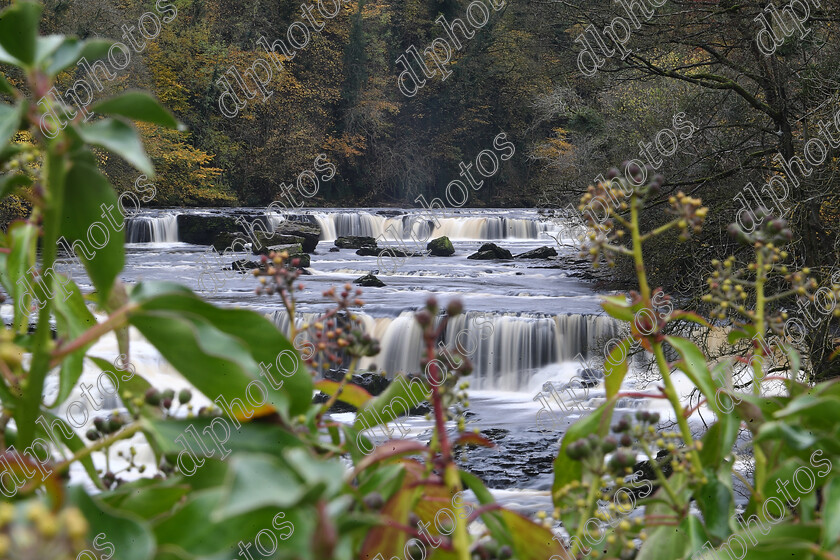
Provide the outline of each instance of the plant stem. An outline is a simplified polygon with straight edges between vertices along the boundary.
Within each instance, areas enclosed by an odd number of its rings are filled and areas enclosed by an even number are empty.
[[[682,413],[683,409],[670,376],[670,369],[665,358],[661,342],[652,342],[653,352],[664,383],[664,391],[675,413],[682,437],[691,450],[689,453],[691,461],[699,476],[703,473],[702,463],[696,450],[693,439],[687,420]],[[633,253],[635,268],[639,282],[642,305],[647,308],[653,308],[650,299],[651,293],[646,274],[642,249],[643,240],[639,229],[638,198],[634,196],[631,200],[631,232],[633,244]]]
[[[64,357],[94,342],[104,335],[111,331],[115,330],[124,326],[127,314],[137,308],[138,304],[127,304],[117,310],[104,321],[92,327],[86,331],[69,343],[58,348],[52,352],[52,359],[50,363],[51,368],[59,365]]]
[[[141,431],[143,426],[140,422],[136,423],[114,434],[108,436],[90,446],[83,447],[67,460],[55,466],[55,472],[60,473],[68,469],[71,464],[84,458],[101,449],[109,446],[118,441],[132,436],[139,431]]]
[[[44,382],[50,367],[50,349],[52,345],[50,321],[52,302],[51,298],[47,298],[39,312],[38,322],[32,346],[33,350],[32,360],[21,404],[15,415],[19,444],[22,449],[28,447],[35,438],[35,420],[40,411]],[[56,142],[48,141],[42,174],[46,178],[44,191],[45,203],[41,271],[50,270],[53,266],[57,252],[57,242],[64,199],[66,168],[65,158],[60,153]],[[51,273],[52,290],[56,289],[57,278]]]

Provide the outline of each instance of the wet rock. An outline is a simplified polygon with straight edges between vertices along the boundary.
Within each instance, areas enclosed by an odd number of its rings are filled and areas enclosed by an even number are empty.
[[[450,256],[455,253],[455,250],[453,244],[447,236],[443,236],[432,240],[427,245],[427,249],[435,256]]]
[[[407,252],[393,247],[375,247],[366,246],[357,250],[355,254],[362,256],[389,256],[393,258],[398,258],[422,256],[422,253]]]
[[[304,253],[314,253],[321,236],[321,230],[320,226],[313,224],[289,220],[282,223],[275,228],[275,234],[279,234],[303,238],[302,245]]]
[[[377,247],[377,242],[373,237],[357,236],[343,236],[336,239],[334,243],[336,247],[347,249],[359,249],[363,247]]]
[[[636,463],[633,467],[633,474],[641,470],[641,474],[637,480],[643,480],[656,481],[656,475],[650,459]],[[671,462],[671,453],[666,450],[660,450],[657,454],[655,460],[659,466],[665,478],[669,478],[673,472],[673,468]],[[628,488],[634,495],[637,498],[639,493],[648,493],[648,488],[644,485],[637,488]],[[658,488],[658,484],[653,484],[654,491]]]
[[[508,259],[513,258],[511,253],[507,250],[499,247],[493,243],[486,243],[481,246],[477,252],[469,256],[468,259],[479,260]]]
[[[232,233],[222,232],[215,236],[211,243],[215,250],[220,254],[226,252],[230,253],[237,252],[250,252],[252,244],[250,240],[242,233]]]
[[[353,283],[357,284],[363,287],[384,287],[386,284],[379,279],[372,273],[368,273],[368,274],[354,280]]]
[[[305,268],[310,267],[311,263],[309,254],[301,252],[291,253],[288,261],[290,264],[296,259],[300,260],[297,268]]]
[[[244,274],[251,270],[260,268],[260,264],[256,261],[253,261],[245,259],[240,259],[232,263],[231,267],[222,269],[225,270],[231,270],[239,272]]]
[[[604,377],[604,373],[590,368],[585,368],[587,369],[578,370],[578,376],[582,379],[584,387],[592,387],[598,385]]]
[[[304,252],[301,244],[297,243],[291,244],[280,244],[267,246],[263,246],[253,254],[262,254],[267,255],[273,251],[277,253],[285,251],[291,255],[300,253],[303,254]]]
[[[340,252],[340,249],[337,247],[331,247],[329,250],[329,252]]]
[[[542,246],[542,247],[516,255],[514,258],[521,259],[547,259],[558,255],[557,251],[552,247],[546,246]]]
[[[305,243],[305,238],[301,236],[289,235],[277,233],[269,234],[257,233],[256,238],[259,243],[259,247],[255,243],[252,247],[252,253],[256,255],[264,253],[264,248],[270,246],[296,244],[301,247],[300,252],[302,251]]]
[[[177,221],[179,236],[179,241],[194,244],[211,245],[219,234],[223,232],[235,232],[238,228],[234,218],[223,216],[204,215],[196,214],[181,214],[177,216]]]

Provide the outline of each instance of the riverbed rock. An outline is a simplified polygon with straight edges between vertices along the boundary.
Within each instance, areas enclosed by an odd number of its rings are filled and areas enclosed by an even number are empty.
[[[340,249],[337,247],[331,247],[329,250],[329,252],[340,252]]]
[[[453,244],[447,236],[443,236],[432,240],[427,245],[427,249],[430,250],[431,254],[435,256],[450,256],[455,253],[455,250]]]
[[[335,246],[344,249],[359,249],[363,247],[377,247],[377,242],[373,237],[359,236],[342,236],[344,237],[339,237],[334,241]]]
[[[179,241],[194,244],[207,245],[211,245],[220,233],[235,232],[239,229],[233,217],[195,214],[181,214],[177,216],[178,233]]]
[[[288,220],[275,227],[275,234],[278,234],[303,238],[302,245],[304,253],[313,253],[317,246],[321,236],[321,227],[315,224],[296,221]]]
[[[251,241],[242,233],[233,233],[223,232],[216,235],[211,244],[217,252],[221,254],[228,250],[229,253],[238,252],[250,252]]]
[[[263,233],[257,233],[256,238],[259,243],[260,247],[257,247],[256,244],[252,247],[252,251],[255,255],[263,253],[262,248],[267,246],[295,244],[300,245],[301,249],[295,253],[303,251],[306,244],[305,238],[301,236],[278,233],[265,234]]]
[[[481,246],[477,252],[469,256],[468,259],[479,260],[509,259],[513,258],[511,252],[500,247],[493,243],[486,243]]]
[[[311,264],[310,255],[301,251],[296,253],[291,253],[288,260],[289,263],[296,259],[299,259],[299,264],[297,268],[308,268]]]
[[[353,283],[357,284],[363,287],[384,287],[386,284],[383,282],[372,273],[368,273],[368,274],[354,280]]]
[[[260,263],[256,261],[252,261],[247,259],[240,259],[232,263],[231,267],[222,270],[231,270],[239,272],[244,274],[251,270],[260,268]]]
[[[547,259],[558,255],[557,251],[553,247],[547,246],[542,246],[542,247],[516,255],[514,258],[519,259]]]
[[[355,254],[362,256],[379,256],[381,253],[384,256],[389,256],[393,258],[402,258],[407,257],[422,256],[422,253],[406,252],[400,249],[392,247],[364,246],[357,250]]]
[[[582,383],[584,387],[593,387],[599,384],[604,378],[603,372],[600,372],[591,368],[586,368],[578,371],[578,376],[582,379]]]
[[[263,246],[258,250],[254,251],[254,254],[263,255],[261,254],[267,255],[273,251],[277,253],[285,251],[291,255],[299,253],[304,253],[301,243],[293,243],[291,244],[280,244],[267,246]]]

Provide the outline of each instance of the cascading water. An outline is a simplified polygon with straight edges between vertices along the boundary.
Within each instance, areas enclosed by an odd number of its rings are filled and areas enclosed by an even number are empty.
[[[126,243],[166,243],[178,241],[178,233],[177,216],[172,214],[136,216],[129,218],[126,225]]]
[[[456,348],[456,344],[468,355],[474,367],[470,387],[481,390],[490,389],[528,392],[531,384],[531,377],[539,369],[550,364],[574,360],[579,352],[585,359],[607,340],[619,334],[619,323],[606,316],[584,315],[564,315],[496,314],[468,312],[451,319],[442,340],[448,348]],[[413,311],[405,311],[395,318],[374,318],[358,313],[366,332],[381,342],[381,352],[377,356],[360,361],[359,370],[371,368],[385,372],[390,376],[398,372],[419,373],[421,356],[424,350],[421,330],[415,320]],[[289,333],[289,317],[283,310],[273,313],[273,320],[282,331]],[[320,316],[316,313],[303,313],[296,317],[296,327],[315,322]]]
[[[537,218],[523,218],[488,216],[475,216],[439,217],[430,215],[407,214],[395,217],[388,217],[367,212],[316,212],[306,215],[296,216],[296,218],[308,218],[319,225],[322,231],[321,239],[325,241],[334,241],[337,237],[350,236],[384,237],[387,241],[409,241],[413,237],[417,239],[428,239],[446,235],[451,239],[471,240],[518,239],[541,239],[543,233],[553,231],[556,227],[553,223]],[[267,213],[268,220],[275,227],[285,219],[278,214]]]

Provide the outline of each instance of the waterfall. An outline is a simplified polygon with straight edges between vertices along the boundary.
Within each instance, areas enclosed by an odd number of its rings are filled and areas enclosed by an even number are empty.
[[[150,242],[154,243],[173,242],[178,242],[178,233],[177,216],[173,214],[156,215],[135,216],[128,219],[126,226],[126,243],[145,243]]]
[[[497,389],[527,392],[531,377],[540,369],[550,364],[573,361],[579,352],[585,358],[602,354],[603,345],[609,339],[619,335],[620,323],[607,316],[581,315],[497,314],[492,313],[468,312],[451,319],[441,340],[449,348],[455,348],[457,343],[468,354],[474,368],[469,382],[474,389]],[[377,356],[360,360],[359,370],[374,368],[391,376],[397,372],[420,373],[420,359],[423,352],[422,332],[414,319],[415,311],[405,311],[395,318],[375,318],[362,314],[357,314],[366,332],[380,341],[381,351]],[[281,330],[288,333],[289,321],[285,311],[276,311],[272,318]],[[315,313],[303,313],[296,316],[296,327],[316,321],[319,315]]]
[[[537,216],[533,218],[518,218],[475,216],[442,217],[436,214],[427,214],[409,213],[396,217],[388,217],[363,211],[357,212],[314,212],[306,216],[321,227],[323,241],[334,241],[337,237],[350,236],[384,237],[385,241],[410,240],[412,236],[418,239],[445,236],[460,240],[525,239],[543,239],[543,232],[555,231],[556,225]],[[275,226],[285,219],[278,214],[267,213],[268,219]]]

